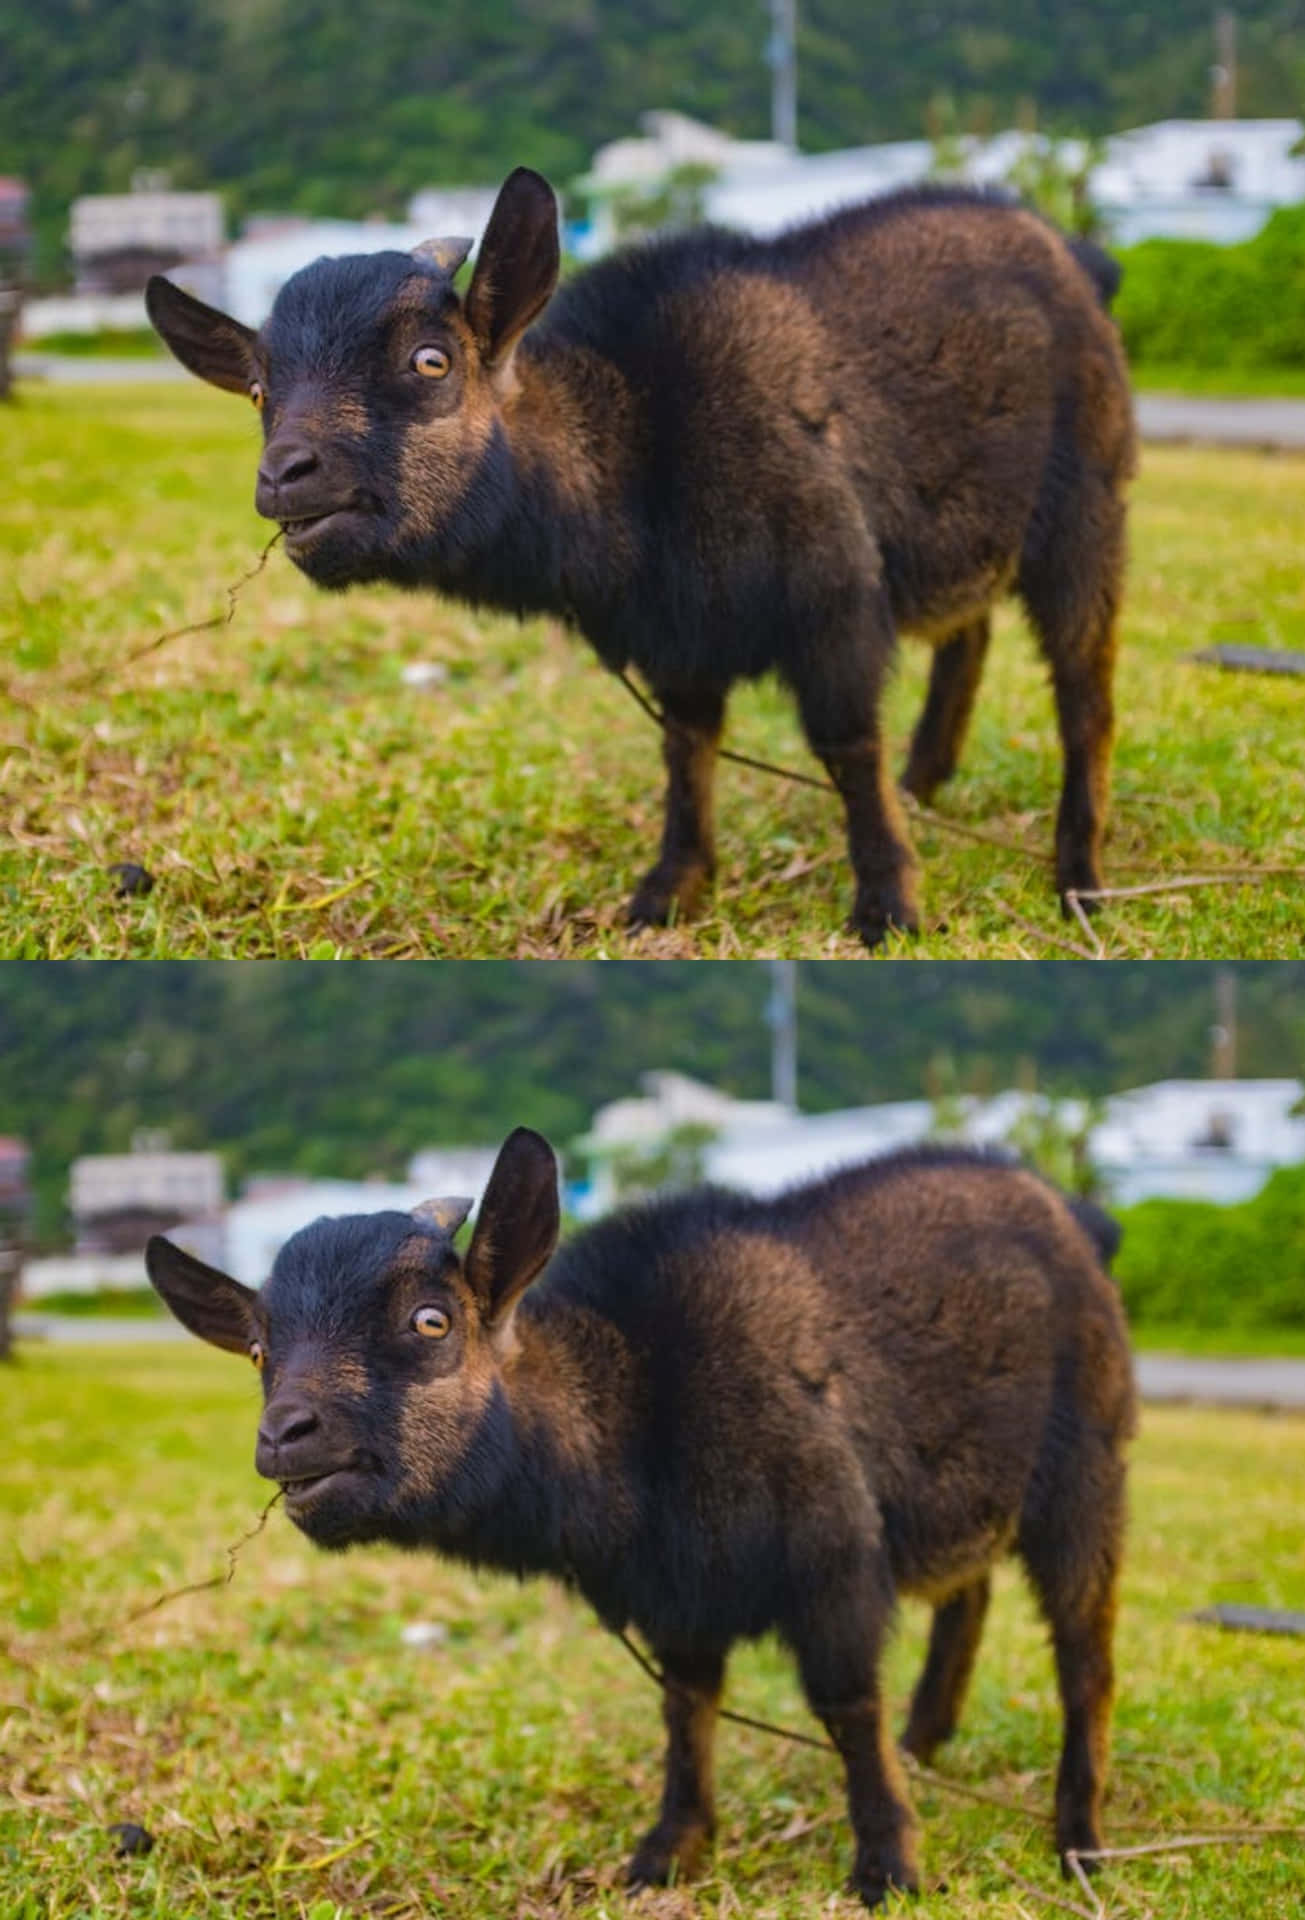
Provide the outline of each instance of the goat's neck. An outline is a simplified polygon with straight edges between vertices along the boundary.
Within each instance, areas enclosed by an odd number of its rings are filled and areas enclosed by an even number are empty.
[[[581,1576],[596,1551],[604,1558],[619,1550],[625,1514],[634,1504],[621,1462],[621,1441],[629,1402],[627,1353],[608,1328],[579,1315],[565,1321],[532,1319],[522,1313],[504,1335],[501,1373],[469,1466],[471,1477],[484,1493],[471,1510],[466,1535],[455,1546],[481,1562],[519,1573],[544,1572],[567,1578]]]
[[[519,354],[505,377],[500,413],[470,516],[482,534],[466,549],[454,587],[478,601],[519,613],[550,612],[567,618],[619,596],[632,549],[622,504],[628,455],[628,398],[615,373],[574,350],[559,348]]]

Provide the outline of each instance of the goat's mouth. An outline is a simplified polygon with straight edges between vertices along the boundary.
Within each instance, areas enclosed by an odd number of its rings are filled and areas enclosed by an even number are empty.
[[[327,529],[363,516],[365,510],[354,501],[313,515],[281,518],[279,522],[288,547],[293,548],[305,547]]]
[[[336,1489],[363,1478],[366,1471],[353,1461],[312,1475],[281,1478],[279,1482],[288,1510],[302,1510],[328,1489]]]

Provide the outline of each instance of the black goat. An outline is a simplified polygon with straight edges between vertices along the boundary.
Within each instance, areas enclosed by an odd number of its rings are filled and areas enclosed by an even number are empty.
[[[638,667],[662,703],[669,784],[661,855],[630,903],[634,923],[689,912],[714,870],[713,769],[730,686],[774,670],[794,689],[808,738],[843,796],[856,888],[853,923],[868,944],[918,920],[913,856],[880,741],[878,707],[900,629],[936,644],[932,678],[903,781],[922,800],[953,772],[983,665],[991,604],[1013,588],[1024,600],[1051,669],[1066,768],[1055,841],[1059,890],[1096,888],[1111,741],[1114,634],[1124,563],[1124,486],[1135,460],[1130,392],[1117,333],[1106,312],[1110,262],[1095,251],[1080,258],[1044,221],[1004,200],[955,189],[924,189],[847,210],[767,242],[706,228],[603,260],[554,294],[558,268],[557,203],[541,176],[518,169],[501,190],[464,300],[453,289],[469,242],[317,262],[288,281],[259,334],[155,278],[146,295],[151,320],[178,357],[202,378],[254,398],[266,426],[256,505],[285,528],[289,555],[325,587],[383,579],[517,612],[550,612],[578,626],[610,668]]]
[[[923,1759],[954,1730],[986,1610],[990,1564],[1011,1549],[1021,1556],[1051,1628],[1066,1722],[1054,1822],[1060,1851],[1095,1849],[1112,1689],[1111,1640],[1123,1525],[1123,1445],[1134,1421],[1130,1362],[1120,1306],[1089,1233],[1056,1192],[1026,1171],[961,1150],[921,1150],[845,1171],[767,1202],[708,1189],[613,1216],[554,1251],[558,1224],[557,1165],[545,1140],[519,1129],[500,1153],[464,1260],[451,1244],[470,1202],[318,1222],[288,1241],[258,1294],[155,1238],[146,1255],[151,1282],[191,1331],[260,1365],[266,1393],[255,1458],[260,1472],[284,1485],[291,1520],[323,1547],[387,1540],[525,1574],[550,1573],[578,1587],[609,1627],[637,1626],[663,1665],[669,1745],[662,1813],[629,1865],[632,1882],[654,1882],[691,1869],[713,1829],[712,1734],[728,1651],[735,1640],[777,1630],[795,1652],[807,1695],[844,1759],[856,1849],[853,1882],[867,1903],[918,1883],[912,1818],[881,1712],[877,1666],[899,1592],[923,1594],[936,1608],[927,1660],[911,1706],[904,1745]]]

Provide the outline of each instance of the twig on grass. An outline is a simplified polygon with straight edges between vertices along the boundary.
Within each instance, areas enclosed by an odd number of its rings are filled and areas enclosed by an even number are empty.
[[[1252,1826],[1241,1828],[1231,1828],[1215,1834],[1182,1835],[1133,1846],[1078,1850],[1076,1857],[1080,1860],[1114,1860],[1184,1852],[1195,1848],[1251,1845],[1260,1840],[1274,1836],[1305,1837],[1305,1827],[1281,1826]]]
[[[1187,891],[1209,887],[1245,885],[1258,878],[1272,877],[1305,878],[1305,866],[1283,866],[1268,868],[1236,868],[1215,874],[1174,876],[1170,879],[1123,887],[1068,890],[1064,898],[1073,909],[1081,901],[1099,901]]]
[[[988,892],[987,897],[990,903],[1001,911],[1015,924],[1049,945],[1084,959],[1101,958],[1103,950],[1097,941],[1098,951],[1094,952],[1079,943],[1049,931],[1021,914],[1002,897]]]
[[[279,1488],[259,1514],[256,1523],[227,1548],[228,1564],[226,1570],[205,1580],[184,1585],[178,1588],[166,1591],[144,1606],[127,1615],[120,1625],[124,1628],[155,1612],[178,1598],[226,1586],[234,1579],[239,1556],[247,1544],[262,1533],[272,1510],[284,1496],[284,1489]]]
[[[1083,1866],[1077,1850],[1069,1848],[1063,1856],[1065,1865],[1091,1904],[1091,1909],[1097,1920],[1104,1920],[1106,1909],[1104,1903],[1093,1887]]]
[[[1035,1882],[1020,1873],[1008,1862],[996,1855],[987,1855],[990,1864],[1007,1875],[1009,1879],[1044,1904],[1080,1916],[1082,1920],[1099,1920],[1104,1908],[1098,1899],[1094,1908],[1086,1907],[1075,1901],[1047,1892]]]
[[[279,528],[266,545],[253,566],[226,588],[228,604],[224,613],[217,614],[206,620],[161,633],[141,647],[127,654],[120,664],[124,667],[129,667],[173,640],[230,625],[235,616],[237,601],[244,588],[263,571],[272,550],[283,537],[283,529]]]
[[[1076,890],[1070,889],[1064,897],[1067,906],[1089,942],[1092,950],[1088,957],[1099,959],[1104,958],[1106,951],[1104,945],[1091,922]]]

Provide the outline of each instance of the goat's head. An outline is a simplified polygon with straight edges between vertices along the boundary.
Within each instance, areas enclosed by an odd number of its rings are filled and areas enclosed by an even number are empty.
[[[457,1530],[460,1479],[477,1435],[492,1421],[516,1302],[553,1253],[558,1229],[557,1165],[550,1146],[540,1135],[521,1128],[509,1136],[496,1161],[464,1259],[454,1251],[453,1237],[470,1209],[470,1201],[433,1201],[412,1214],[387,1212],[316,1221],[285,1242],[262,1289],[252,1290],[156,1236],[145,1253],[149,1279],[186,1328],[216,1346],[250,1357],[261,1372],[264,1397],[255,1457],[258,1473],[283,1485],[289,1517],[318,1544],[337,1548],[369,1539],[412,1538],[433,1513]]]
[[[454,277],[470,250],[469,240],[436,240],[414,251],[320,259],[289,278],[257,333],[156,275],[146,290],[148,317],[178,359],[205,381],[251,398],[262,414],[264,444],[255,497],[259,513],[283,525],[290,558],[318,584],[334,588],[372,579],[414,580],[433,544],[457,551],[484,518],[496,495],[475,496],[475,480],[494,459],[500,403],[513,384],[513,350],[554,292],[559,264],[557,204],[541,175],[518,168],[502,186],[464,300],[454,290]]]

